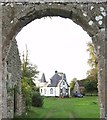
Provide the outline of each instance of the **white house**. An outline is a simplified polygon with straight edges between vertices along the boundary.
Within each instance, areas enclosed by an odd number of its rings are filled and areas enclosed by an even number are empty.
[[[41,79],[40,80],[39,90],[41,95],[44,96],[49,96],[64,97],[69,97],[70,95],[70,88],[68,84],[66,79],[66,75],[63,73],[58,73],[56,70],[55,73],[50,80],[50,83],[46,82],[45,75],[43,74]]]

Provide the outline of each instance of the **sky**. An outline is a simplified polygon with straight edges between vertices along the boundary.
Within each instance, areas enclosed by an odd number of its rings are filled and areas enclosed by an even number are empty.
[[[49,81],[49,80],[54,74],[57,69],[58,72],[62,72],[66,74],[67,80],[69,83],[73,78],[82,79],[86,78],[86,73],[90,68],[87,62],[89,58],[89,54],[87,51],[87,43],[92,40],[91,39],[87,33],[78,25],[76,24],[71,20],[67,18],[55,17],[49,18],[51,17],[44,17],[46,18],[37,19],[33,21],[24,27],[23,28],[18,34],[16,37],[20,54],[20,57],[23,53],[23,51],[26,51],[26,46],[27,44],[28,52],[28,57],[31,63],[37,65],[39,72],[40,70],[39,78],[41,78],[43,72],[44,73],[45,73],[46,80]]]

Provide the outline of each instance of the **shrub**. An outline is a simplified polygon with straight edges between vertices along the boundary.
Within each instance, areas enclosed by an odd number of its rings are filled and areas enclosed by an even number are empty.
[[[39,92],[35,92],[33,95],[32,100],[32,106],[37,107],[42,107],[43,105],[43,98],[40,94]]]

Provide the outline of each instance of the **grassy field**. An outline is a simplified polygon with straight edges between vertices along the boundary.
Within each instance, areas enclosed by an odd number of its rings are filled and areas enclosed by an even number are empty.
[[[77,98],[50,98],[52,97],[48,98],[45,98],[44,101],[44,106],[42,108],[38,108],[32,107],[31,109],[26,116],[22,116],[24,117],[31,118],[99,118],[100,114],[99,116],[98,98],[99,97],[93,96],[95,97],[91,97]]]

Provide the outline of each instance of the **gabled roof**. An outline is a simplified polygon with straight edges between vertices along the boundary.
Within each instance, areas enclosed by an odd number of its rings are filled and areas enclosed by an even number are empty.
[[[40,81],[41,82],[46,82],[45,74],[43,73],[41,78]]]
[[[51,80],[51,84],[48,85],[48,87],[56,87],[59,82],[62,78],[62,76],[60,76],[57,72],[57,70],[55,73],[50,80]]]
[[[84,87],[85,83],[86,80],[84,78],[83,80],[79,80],[77,81],[80,87]]]
[[[64,80],[58,83],[59,85],[60,86],[62,82],[65,82],[68,87],[70,87],[66,80],[62,79]]]

